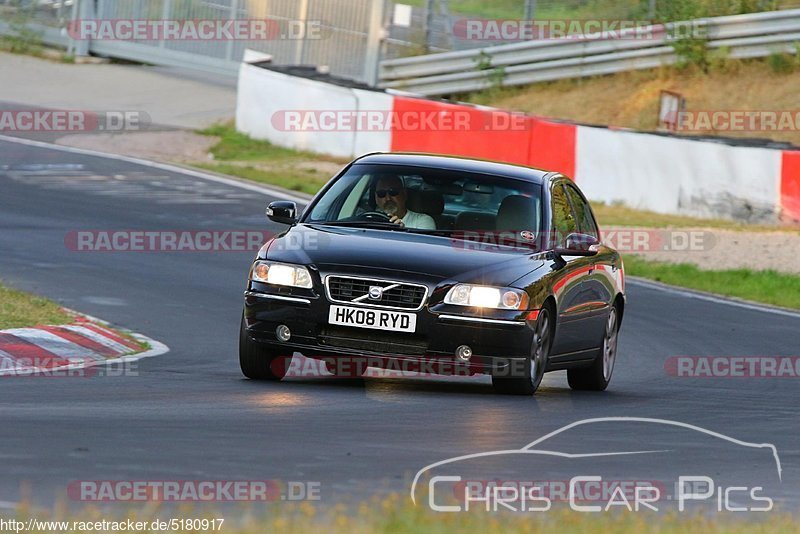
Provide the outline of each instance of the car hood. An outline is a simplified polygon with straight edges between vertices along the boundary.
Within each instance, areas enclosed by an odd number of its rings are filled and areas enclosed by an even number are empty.
[[[313,265],[323,271],[335,272],[339,270],[384,273],[402,271],[408,273],[421,274],[430,279],[503,286],[508,285],[543,265],[543,261],[522,250],[509,247],[487,247],[448,237],[423,235],[398,231],[299,224],[274,238],[259,253],[259,258],[296,264]]]

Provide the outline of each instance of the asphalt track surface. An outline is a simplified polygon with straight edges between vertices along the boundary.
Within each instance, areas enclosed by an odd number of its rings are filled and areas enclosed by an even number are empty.
[[[684,422],[748,442],[775,444],[784,472],[774,495],[783,509],[796,510],[800,501],[800,419],[797,415],[798,379],[732,379],[676,378],[665,373],[665,362],[671,356],[799,356],[800,316],[699,298],[631,282],[616,371],[609,391],[602,393],[572,392],[563,372],[549,374],[534,398],[497,396],[487,378],[296,379],[280,383],[258,383],[242,378],[237,361],[237,334],[251,252],[182,253],[74,252],[65,247],[65,234],[75,230],[281,230],[263,217],[265,204],[279,196],[120,160],[0,140],[0,279],[16,287],[50,297],[67,306],[140,332],[169,346],[168,354],[138,362],[138,376],[82,378],[7,378],[0,381],[0,502],[18,502],[22,488],[29,488],[34,501],[46,506],[65,494],[68,483],[78,480],[245,480],[320,481],[322,505],[387,491],[408,492],[413,475],[428,464],[457,455],[519,448],[563,426],[583,419],[615,416],[653,418]],[[616,450],[653,450],[652,433],[622,423],[574,428],[563,445],[609,446]],[[736,472],[742,483],[756,483],[774,464],[746,460],[742,448],[734,445],[713,451],[714,460]],[[695,450],[680,455],[681,469],[702,473],[709,460]],[[674,465],[655,462],[643,476],[667,479]],[[540,464],[540,473],[514,476],[564,478],[567,473],[550,473]],[[496,476],[508,476],[516,467],[505,465]],[[617,476],[628,477],[620,460]]]

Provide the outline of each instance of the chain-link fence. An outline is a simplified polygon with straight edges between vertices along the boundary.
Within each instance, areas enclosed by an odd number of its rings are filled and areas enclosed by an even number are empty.
[[[276,64],[327,66],[332,74],[370,83],[375,82],[378,60],[497,45],[506,42],[501,38],[489,42],[466,38],[456,30],[469,19],[522,20],[648,20],[667,21],[800,6],[800,0],[484,0],[257,0],[0,0],[0,34],[8,34],[26,26],[40,33],[45,43],[67,46],[81,54],[91,53],[157,64],[186,66],[234,74],[246,48],[272,55]],[[106,21],[269,20],[281,28],[280,34],[267,39],[127,39],[76,40],[67,30],[69,23],[87,19]],[[306,35],[299,39],[284,35],[286,28],[315,25],[317,39]]]
[[[800,7],[800,0],[489,0],[482,2],[474,0],[399,0],[390,4],[387,10],[391,19],[399,6],[411,5],[412,17],[408,26],[396,24],[393,19],[390,28],[386,59],[455,50],[463,50],[504,43],[502,38],[493,39],[491,43],[463,38],[456,29],[471,19],[497,20],[578,21],[594,20],[609,21],[643,21],[666,22]]]
[[[69,46],[80,54],[91,53],[158,64],[211,67],[215,70],[234,73],[246,48],[272,55],[276,64],[326,66],[334,75],[370,82],[376,73],[385,0],[0,0],[0,33],[11,33],[23,17],[27,26],[42,33],[45,43]],[[199,28],[212,27],[220,35],[204,38],[195,35],[171,37],[165,29],[170,22],[182,33],[189,27]],[[249,35],[226,37],[225,22],[243,23],[249,28],[259,29],[251,22],[262,22],[266,27]],[[129,28],[143,22],[150,23],[145,29],[146,38],[120,37],[119,28]],[[102,34],[107,26],[109,35]]]

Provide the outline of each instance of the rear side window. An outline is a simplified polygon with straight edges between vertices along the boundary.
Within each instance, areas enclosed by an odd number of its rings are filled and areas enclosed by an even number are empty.
[[[551,199],[552,203],[552,214],[553,222],[552,227],[555,234],[555,242],[558,244],[563,244],[567,236],[578,231],[577,223],[573,214],[569,200],[562,184],[558,184],[553,187]]]
[[[592,236],[599,239],[598,229],[590,208],[588,204],[574,187],[570,185],[565,186],[574,213],[578,228],[580,233]]]

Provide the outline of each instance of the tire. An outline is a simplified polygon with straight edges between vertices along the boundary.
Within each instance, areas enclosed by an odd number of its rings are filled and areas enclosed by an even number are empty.
[[[273,351],[267,349],[251,339],[247,332],[243,315],[240,327],[239,350],[239,360],[242,373],[249,379],[279,381],[283,379],[292,356],[284,357]]]
[[[497,393],[511,395],[533,395],[540,385],[548,363],[552,340],[551,311],[546,307],[540,311],[535,328],[534,337],[530,356],[524,360],[524,376],[507,377],[503,376],[492,376],[493,387]]]
[[[619,328],[619,310],[615,304],[611,309],[606,325],[606,329],[603,339],[603,344],[599,353],[590,367],[568,370],[568,384],[574,390],[597,391],[604,391],[609,385],[613,372],[616,359]]]

